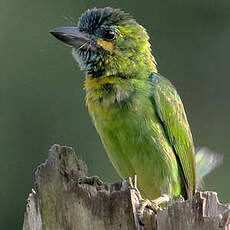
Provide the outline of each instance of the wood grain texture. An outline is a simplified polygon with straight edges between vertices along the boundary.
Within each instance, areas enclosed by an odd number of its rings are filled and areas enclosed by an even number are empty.
[[[216,192],[197,192],[193,199],[183,202],[176,202],[155,214],[150,210],[146,211],[143,218],[144,226],[140,226],[136,213],[139,203],[137,198],[133,189],[130,189],[130,180],[119,182],[121,183],[96,185],[82,184],[78,183],[78,179],[87,176],[87,165],[77,157],[72,148],[58,145],[54,145],[49,152],[48,159],[37,168],[35,175],[35,185],[28,197],[24,219],[23,230],[120,230],[188,230],[192,229],[201,230],[230,230],[230,219],[229,215],[230,211],[230,206],[219,203]]]

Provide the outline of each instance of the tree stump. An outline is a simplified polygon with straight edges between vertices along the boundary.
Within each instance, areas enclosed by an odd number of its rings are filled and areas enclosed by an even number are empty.
[[[35,175],[35,185],[28,197],[24,219],[23,230],[120,230],[213,230],[230,230],[230,206],[219,203],[216,192],[197,192],[191,200],[174,202],[164,209],[159,211],[155,214],[151,210],[147,210],[144,215],[143,220],[144,226],[139,224],[136,210],[138,209],[139,202],[133,189],[130,189],[130,181],[128,180],[113,184],[87,184],[79,183],[79,178],[87,177],[87,166],[82,160],[78,159],[73,149],[65,146],[55,145],[50,149],[46,162],[40,165],[37,169]]]

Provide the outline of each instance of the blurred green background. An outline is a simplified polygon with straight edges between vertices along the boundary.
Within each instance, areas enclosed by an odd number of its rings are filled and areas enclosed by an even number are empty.
[[[230,0],[163,0],[157,0],[125,1],[79,0],[54,1],[50,0],[0,0],[0,103],[0,197],[0,228],[17,230],[22,228],[23,214],[25,209],[26,199],[33,185],[35,167],[46,159],[48,150],[53,143],[65,144],[74,147],[78,155],[88,163],[90,175],[96,174],[108,182],[120,180],[107,158],[101,143],[85,107],[83,85],[84,77],[71,55],[71,50],[52,37],[48,31],[55,27],[74,24],[83,11],[88,8],[109,6],[121,8],[131,13],[139,23],[146,27],[151,37],[152,49],[158,63],[159,72],[170,79],[177,88],[183,100],[190,123],[196,146],[206,146],[224,155],[224,163],[206,178],[206,189],[218,191],[220,200],[224,202],[230,201],[229,167],[230,161],[229,155],[230,143],[229,137],[230,123],[230,104],[229,100],[230,66]]]

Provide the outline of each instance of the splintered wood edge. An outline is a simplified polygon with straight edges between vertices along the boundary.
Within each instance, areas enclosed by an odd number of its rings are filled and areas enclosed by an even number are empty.
[[[134,186],[132,179],[128,179],[128,180],[113,184],[104,184],[100,190],[110,194],[121,191],[128,191],[129,193],[133,215],[134,225],[136,226],[135,230],[149,230],[158,229],[157,227],[160,220],[166,221],[165,218],[170,219],[171,217],[169,210],[179,211],[178,215],[184,215],[183,211],[189,208],[192,208],[192,202],[201,204],[202,208],[201,212],[202,216],[199,218],[218,218],[220,228],[224,228],[226,230],[230,229],[230,205],[224,205],[219,202],[216,192],[197,192],[192,199],[182,202],[176,202],[170,205],[156,214],[152,211],[146,211],[143,218],[145,226],[140,225],[137,213],[139,205],[139,201],[133,189],[129,188]],[[24,217],[23,230],[42,230],[42,217],[39,202],[40,189],[39,185],[41,178],[47,176],[43,174],[57,172],[65,178],[67,184],[70,180],[75,180],[80,177],[87,176],[87,165],[81,160],[77,156],[72,148],[55,144],[51,148],[48,155],[48,159],[37,168],[35,175],[35,186],[28,198]],[[96,191],[94,187],[90,188],[88,185],[86,192],[92,191]]]

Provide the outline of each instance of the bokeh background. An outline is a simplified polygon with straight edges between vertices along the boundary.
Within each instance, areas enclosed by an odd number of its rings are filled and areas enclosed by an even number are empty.
[[[51,0],[0,0],[0,151],[0,229],[21,230],[27,195],[33,186],[34,172],[37,166],[46,159],[48,150],[52,144],[57,143],[74,147],[78,155],[88,163],[90,175],[98,175],[107,182],[120,180],[108,159],[85,107],[83,85],[84,77],[71,55],[71,50],[52,37],[48,31],[54,27],[74,24],[83,11],[89,8],[109,6],[121,8],[131,13],[139,23],[146,27],[151,37],[152,48],[159,65],[159,71],[173,82],[182,97],[193,134],[196,146],[207,146],[213,150],[224,155],[224,163],[206,178],[206,189],[218,191],[220,200],[224,202],[230,201],[229,167],[230,163],[229,153],[230,149],[229,131],[230,127],[230,104],[229,100],[230,70],[230,0],[224,0],[163,0],[134,0],[130,1],[76,0],[57,1]]]

